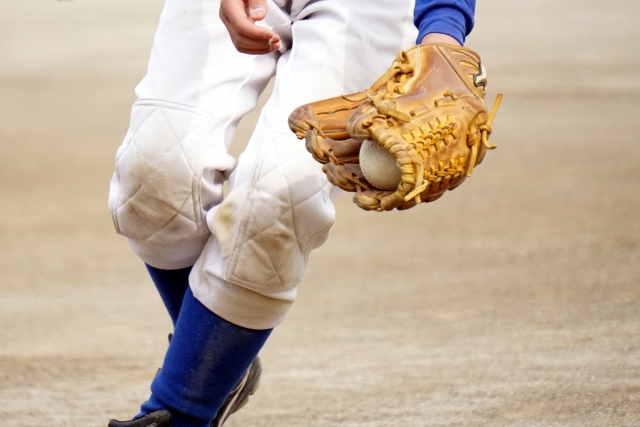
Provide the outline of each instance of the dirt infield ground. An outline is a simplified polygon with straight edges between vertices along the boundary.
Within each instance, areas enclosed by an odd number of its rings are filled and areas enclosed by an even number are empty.
[[[478,2],[477,27],[467,44],[481,53],[490,73],[490,103],[498,90],[505,93],[492,141],[499,144],[464,186],[435,203],[400,213],[365,213],[355,208],[346,194],[337,199],[338,219],[329,242],[314,253],[297,304],[261,353],[265,370],[260,390],[245,409],[231,419],[227,426],[328,426],[640,426],[640,150],[638,124],[640,109],[640,3],[636,0],[484,0]],[[104,426],[108,417],[128,418],[147,395],[149,382],[162,359],[171,325],[143,268],[123,239],[115,234],[105,205],[115,151],[126,131],[133,86],[142,76],[162,1],[156,0],[63,1],[16,0],[4,3],[0,21],[0,391],[1,426]],[[237,140],[245,139],[251,127],[246,122]]]

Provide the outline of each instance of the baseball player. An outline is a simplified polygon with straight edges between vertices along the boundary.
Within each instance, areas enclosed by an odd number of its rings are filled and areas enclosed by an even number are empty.
[[[286,119],[296,107],[316,100],[363,90],[385,72],[398,51],[423,42],[459,46],[473,27],[474,0],[167,0],[162,12],[146,74],[136,89],[137,99],[132,108],[130,128],[118,153],[108,201],[117,232],[127,237],[132,249],[143,260],[175,326],[162,367],[151,385],[151,395],[131,421],[109,421],[109,427],[194,427],[219,426],[255,392],[261,370],[258,353],[274,327],[281,323],[296,297],[296,287],[303,279],[309,253],[324,243],[334,220],[333,198],[341,191],[328,181],[320,166],[291,132]],[[257,98],[274,75],[274,88],[243,154],[237,160],[226,153],[240,119],[256,107]],[[223,193],[223,182],[228,181],[228,195]]]

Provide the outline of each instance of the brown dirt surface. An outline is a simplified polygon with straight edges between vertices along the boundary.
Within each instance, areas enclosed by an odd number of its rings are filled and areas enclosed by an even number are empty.
[[[637,127],[640,102],[640,3],[636,0],[543,0],[533,1],[487,0],[478,2],[477,25],[467,44],[481,53],[490,73],[489,104],[498,91],[506,95],[495,122],[492,142],[499,144],[465,184],[436,202],[404,212],[368,213],[355,208],[347,194],[337,199],[338,218],[328,243],[314,253],[296,305],[262,352],[264,371],[261,387],[248,406],[230,420],[227,426],[519,426],[640,426],[640,147]],[[170,323],[143,267],[113,228],[105,205],[115,152],[125,133],[135,85],[143,75],[162,2],[154,0],[64,1],[20,0],[4,4],[0,20],[0,273],[0,418],[2,426],[104,426],[110,417],[126,418],[135,413],[163,356]],[[249,118],[238,133],[238,142],[245,140],[251,127]]]

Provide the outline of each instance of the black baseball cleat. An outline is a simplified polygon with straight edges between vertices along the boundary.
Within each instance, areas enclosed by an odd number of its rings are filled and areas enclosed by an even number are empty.
[[[221,427],[231,414],[235,413],[248,403],[249,397],[254,394],[258,387],[262,370],[260,360],[257,355],[250,367],[231,392],[219,410],[218,413],[211,423],[210,427]]]
[[[249,368],[230,393],[210,425],[212,427],[221,427],[231,414],[235,413],[248,403],[249,397],[254,394],[258,387],[262,369],[260,360],[257,355]],[[170,412],[166,410],[160,410],[147,414],[140,418],[128,421],[109,420],[108,427],[173,427],[172,416]]]
[[[140,418],[128,421],[119,421],[113,419],[109,421],[108,427],[173,427],[173,422],[171,413],[166,410],[158,410],[145,415]]]

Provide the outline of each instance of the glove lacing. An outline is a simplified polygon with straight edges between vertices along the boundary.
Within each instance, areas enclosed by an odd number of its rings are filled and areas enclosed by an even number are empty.
[[[394,97],[405,93],[404,83],[414,70],[405,51],[400,51],[391,68],[376,81],[366,93],[366,97],[373,103],[379,113],[362,125],[369,127],[372,134],[377,131],[380,144],[394,154],[400,149],[396,140],[397,136],[389,132],[383,124],[390,118],[405,122],[411,122],[411,117],[405,113],[397,110],[388,100]],[[450,159],[449,165],[439,161],[439,168],[431,167],[429,171],[425,171],[423,159],[426,155],[422,148],[432,148],[419,144],[409,144],[416,155],[411,155],[407,158],[397,159],[403,176],[402,182],[414,187],[402,197],[406,203],[416,198],[416,203],[421,203],[420,194],[426,190],[431,184],[458,177],[462,172],[465,162],[464,158]],[[498,94],[486,122],[477,126],[481,136],[470,143],[471,155],[467,176],[471,176],[477,161],[480,142],[487,149],[494,150],[497,146],[487,142],[492,131],[491,126],[502,99],[502,94]],[[435,143],[446,136],[446,132],[437,132],[433,135]],[[437,123],[441,131],[443,123]],[[373,125],[378,120],[379,126]]]
[[[482,136],[476,140],[471,147],[472,151],[472,155],[467,176],[471,176],[477,161],[477,158],[480,142],[488,149],[493,150],[498,146],[489,144],[488,139],[492,131],[491,126],[501,102],[503,96],[502,94],[498,94],[491,111],[486,122],[478,126]]]

